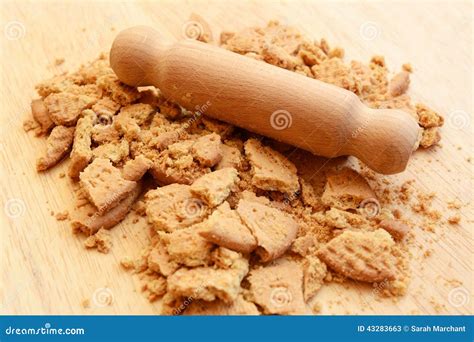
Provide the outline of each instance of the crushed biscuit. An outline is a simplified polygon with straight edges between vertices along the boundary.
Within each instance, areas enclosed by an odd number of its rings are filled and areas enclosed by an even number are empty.
[[[229,195],[232,189],[236,184],[239,179],[238,176],[237,170],[233,168],[224,168],[204,175],[198,179],[191,185],[190,189],[193,194],[207,203],[211,207],[215,207],[222,203]]]
[[[177,229],[185,228],[191,225],[202,221],[208,214],[209,209],[205,203],[193,195],[188,185],[178,184],[173,184],[147,192],[145,196],[147,207],[146,212],[149,221],[156,231],[163,231],[172,232]]]
[[[126,180],[122,176],[120,170],[114,167],[108,159],[96,158],[84,171],[80,173],[80,183],[88,198],[96,207],[100,211],[107,211],[115,206],[131,192],[136,188],[136,182]]]
[[[318,257],[331,268],[341,275],[357,280],[369,282],[377,282],[387,280],[393,280],[395,277],[395,272],[393,268],[395,261],[392,253],[392,249],[394,242],[390,235],[384,230],[380,229],[373,232],[359,232],[347,230],[319,249],[317,253]]]
[[[303,271],[301,266],[296,262],[284,258],[276,261],[272,264],[263,267],[259,267],[250,271],[248,279],[250,287],[251,300],[263,308],[264,312],[268,314],[291,315],[291,314],[298,315],[307,314],[307,311],[303,296]]]
[[[237,212],[246,226],[251,230],[253,236],[256,238],[258,246],[256,252],[260,257],[262,261],[267,262],[275,259],[282,255],[290,246],[293,241],[296,237],[298,230],[298,224],[289,216],[280,210],[258,203],[244,200],[240,200],[237,208]]]
[[[46,152],[44,156],[40,157],[37,161],[36,166],[37,171],[44,171],[54,166],[60,162],[67,154],[71,148],[73,142],[75,127],[55,126],[51,132],[47,140]]]
[[[225,202],[221,205],[220,205],[202,225],[202,230],[198,233],[205,239],[220,246],[239,252],[246,253],[250,253],[258,246],[255,238],[247,227],[242,222],[236,211],[231,209],[228,203]]]
[[[98,251],[105,254],[109,252],[112,246],[112,242],[111,235],[109,231],[105,229],[99,229],[95,234],[88,237],[84,242],[84,246],[89,249],[93,248],[97,248]]]
[[[293,194],[299,190],[299,184],[296,167],[286,158],[278,152],[267,146],[262,145],[257,139],[249,139],[245,144],[245,153],[252,167],[252,184],[258,188],[264,190],[278,191],[289,194]]]

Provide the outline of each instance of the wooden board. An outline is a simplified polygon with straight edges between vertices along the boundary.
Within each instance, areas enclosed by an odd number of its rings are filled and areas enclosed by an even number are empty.
[[[216,35],[222,30],[238,30],[248,26],[263,25],[272,18],[298,27],[305,33],[317,39],[324,37],[331,43],[346,47],[346,59],[368,60],[373,54],[383,54],[392,70],[399,70],[402,63],[411,62],[415,69],[409,94],[446,115],[442,146],[423,152],[417,152],[405,174],[388,177],[392,182],[400,183],[405,179],[415,179],[417,187],[424,191],[436,191],[435,206],[443,211],[443,218],[435,233],[424,232],[420,226],[415,227],[418,240],[432,250],[432,256],[425,258],[418,251],[412,264],[413,278],[407,295],[398,301],[376,299],[370,287],[358,285],[350,289],[337,285],[327,286],[316,296],[323,313],[350,314],[472,314],[473,293],[472,272],[472,239],[473,217],[472,205],[461,208],[461,225],[446,225],[446,218],[454,212],[446,208],[446,201],[456,199],[466,205],[472,202],[472,164],[466,160],[472,156],[472,4],[468,2],[301,2],[235,1],[167,1],[147,2],[67,1],[63,3],[46,1],[2,1],[1,22],[3,33],[0,38],[2,64],[0,136],[2,190],[1,195],[1,258],[0,314],[158,314],[158,305],[150,304],[140,292],[138,279],[123,271],[117,263],[125,255],[135,256],[146,243],[146,232],[143,224],[132,225],[129,219],[113,229],[114,247],[109,255],[85,251],[81,240],[73,235],[67,222],[59,222],[49,213],[62,211],[72,203],[71,186],[66,178],[58,178],[64,164],[45,174],[36,174],[34,166],[38,153],[45,141],[24,133],[21,126],[28,114],[36,83],[57,73],[71,69],[94,58],[102,51],[107,50],[118,30],[137,24],[151,25],[170,37],[181,38],[184,23],[192,12],[198,13],[210,23]],[[97,298],[104,294],[114,296],[113,305],[103,307],[92,300],[89,309],[80,305],[84,299],[92,299],[95,293]],[[55,58],[65,58],[65,64],[58,66],[54,65]],[[435,241],[430,246],[425,240]]]

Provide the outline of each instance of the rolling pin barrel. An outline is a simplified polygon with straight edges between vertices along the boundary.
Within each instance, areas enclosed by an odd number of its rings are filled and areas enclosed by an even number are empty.
[[[400,172],[404,170],[418,138],[419,128],[417,122],[408,114],[400,110],[386,109],[371,109],[362,104],[356,95],[344,89],[207,44],[189,40],[173,43],[165,42],[156,30],[144,26],[139,26],[122,31],[114,41],[110,55],[111,66],[121,81],[132,86],[157,86],[165,97],[192,111],[200,111],[206,115],[301,148],[321,156],[330,157],[353,154],[377,172],[388,174]]]

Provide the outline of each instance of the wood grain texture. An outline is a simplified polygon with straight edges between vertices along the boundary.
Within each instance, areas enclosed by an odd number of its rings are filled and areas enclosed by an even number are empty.
[[[339,285],[325,286],[316,297],[324,313],[401,314],[472,313],[473,294],[472,273],[472,232],[473,224],[472,195],[472,164],[466,160],[472,156],[472,4],[468,2],[380,2],[376,3],[231,1],[95,2],[3,1],[1,15],[2,34],[0,38],[2,65],[0,135],[2,188],[1,203],[0,314],[158,314],[158,304],[149,304],[139,289],[139,280],[123,271],[117,264],[124,255],[135,256],[146,243],[146,231],[141,224],[132,225],[129,219],[112,230],[115,246],[109,255],[85,251],[80,240],[72,234],[67,222],[58,222],[50,215],[50,211],[60,212],[72,204],[71,186],[66,178],[60,179],[58,174],[66,168],[62,165],[45,174],[37,174],[34,165],[39,152],[46,142],[24,133],[21,126],[28,114],[36,83],[57,73],[71,69],[96,57],[100,51],[106,51],[118,31],[133,25],[151,25],[171,39],[181,37],[184,24],[192,11],[198,13],[208,21],[216,35],[221,30],[238,30],[248,26],[263,25],[271,18],[299,27],[305,33],[316,38],[326,37],[330,43],[345,47],[347,60],[354,59],[367,61],[373,54],[384,54],[391,70],[398,70],[403,63],[411,62],[415,68],[409,93],[416,99],[428,104],[446,116],[446,123],[442,131],[442,146],[416,153],[404,174],[386,177],[393,183],[400,183],[406,179],[415,179],[417,187],[424,191],[436,191],[435,206],[443,212],[442,222],[433,234],[422,230],[423,220],[415,228],[418,240],[432,250],[432,255],[426,259],[417,254],[412,264],[413,278],[407,295],[395,303],[391,299],[375,300],[371,288],[358,284],[349,288]],[[92,302],[89,308],[82,308],[81,301],[92,298],[100,288],[109,288],[114,298],[113,305],[103,307]],[[461,224],[452,226],[445,223],[446,218],[454,212],[446,208],[446,201],[455,199],[467,205],[461,209]],[[56,67],[53,61],[60,57],[67,61]]]

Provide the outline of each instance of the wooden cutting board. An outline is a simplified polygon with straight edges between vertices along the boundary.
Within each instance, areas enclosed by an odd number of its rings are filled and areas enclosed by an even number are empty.
[[[136,256],[145,244],[147,234],[143,223],[133,225],[129,219],[113,229],[114,246],[111,253],[104,255],[95,251],[85,252],[81,239],[73,235],[67,222],[59,222],[50,214],[69,208],[72,202],[71,185],[68,178],[59,178],[65,164],[45,174],[37,174],[34,168],[36,158],[46,142],[23,132],[22,122],[27,116],[36,83],[55,74],[72,69],[94,58],[102,51],[107,51],[118,30],[137,24],[153,26],[171,38],[182,38],[183,26],[191,13],[196,12],[209,21],[217,39],[220,30],[238,30],[249,26],[264,25],[271,18],[295,26],[316,39],[324,37],[332,44],[345,47],[347,60],[353,59],[367,61],[373,54],[384,54],[391,71],[398,71],[404,62],[412,62],[414,72],[409,92],[415,99],[428,104],[445,115],[446,123],[442,130],[442,146],[417,152],[404,174],[388,177],[392,182],[401,184],[405,179],[415,179],[417,188],[437,193],[433,206],[443,212],[443,218],[434,233],[423,231],[420,226],[415,227],[418,243],[425,247],[414,251],[415,259],[412,263],[413,278],[407,295],[398,301],[377,299],[371,287],[356,285],[347,288],[342,285],[325,286],[315,298],[325,314],[472,314],[473,292],[472,270],[473,266],[472,241],[473,218],[472,201],[472,108],[472,4],[448,1],[432,3],[396,2],[371,3],[315,2],[211,1],[112,2],[78,1],[60,3],[33,1],[3,1],[1,15],[3,34],[0,38],[2,65],[0,135],[2,189],[1,194],[0,314],[158,314],[158,304],[150,304],[141,293],[139,279],[121,270],[119,260],[126,255]],[[460,211],[462,217],[460,225],[446,225],[446,218],[456,212],[445,207],[448,200],[457,200],[464,204]],[[105,296],[113,297],[112,305],[102,306],[95,299]],[[54,65],[57,58],[65,58],[64,65]],[[90,299],[90,306],[84,309],[82,301]],[[431,249],[431,257],[422,256],[426,249]]]

